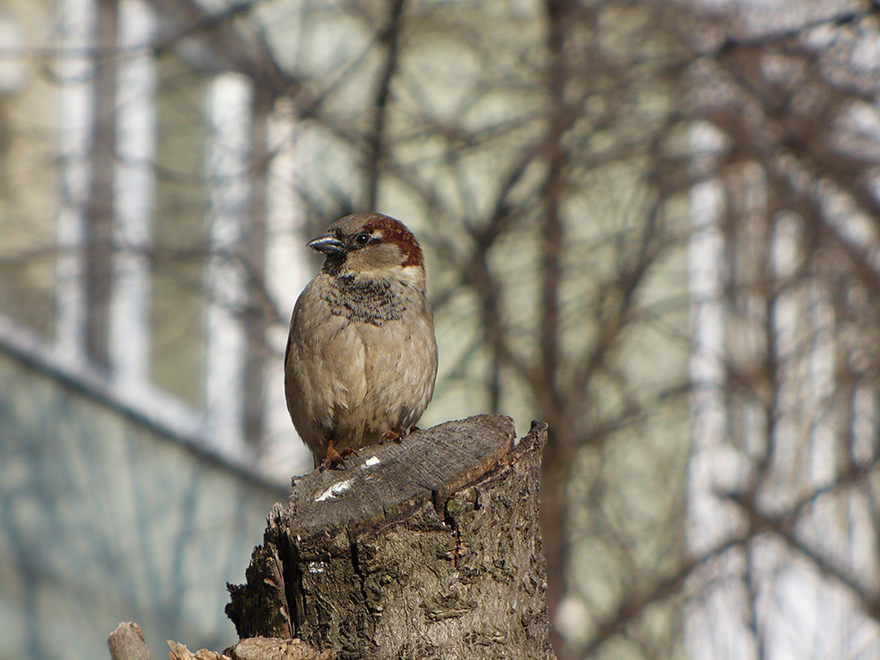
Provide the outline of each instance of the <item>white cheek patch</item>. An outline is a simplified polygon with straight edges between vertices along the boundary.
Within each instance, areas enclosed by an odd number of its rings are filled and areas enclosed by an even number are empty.
[[[399,266],[395,267],[395,274],[400,281],[409,285],[423,285],[425,281],[425,272],[423,267],[410,265],[411,266]]]

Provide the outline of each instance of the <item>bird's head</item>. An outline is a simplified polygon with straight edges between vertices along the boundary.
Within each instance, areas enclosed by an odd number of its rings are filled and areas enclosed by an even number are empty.
[[[411,270],[423,272],[423,254],[420,246],[412,233],[399,220],[377,213],[359,213],[346,216],[331,225],[326,234],[309,242],[307,246],[326,255],[323,271],[331,275],[363,275],[386,276]]]

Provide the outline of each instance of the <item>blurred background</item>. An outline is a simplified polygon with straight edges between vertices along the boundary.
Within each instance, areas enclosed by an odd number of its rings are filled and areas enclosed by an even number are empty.
[[[320,261],[303,244],[345,213],[371,209],[399,218],[413,229],[425,248],[441,356],[437,391],[421,427],[486,411],[510,414],[523,435],[534,418],[548,421],[551,431],[543,466],[541,523],[548,566],[548,599],[558,659],[872,659],[880,657],[880,130],[880,4],[856,0],[0,0],[0,640],[0,658],[106,658],[106,637],[122,619],[140,622],[155,657],[164,657],[166,638],[219,650],[236,639],[223,613],[226,581],[240,582],[272,502],[286,500],[290,477],[311,467],[283,405],[281,366],[290,309]]]

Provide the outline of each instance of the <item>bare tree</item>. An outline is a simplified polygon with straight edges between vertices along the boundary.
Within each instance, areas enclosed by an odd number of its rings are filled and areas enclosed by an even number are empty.
[[[860,74],[853,58],[859,42],[875,38],[868,6],[814,9],[795,3],[761,16],[738,5],[715,15],[688,4],[548,2],[524,24],[514,12],[495,18],[492,34],[473,35],[477,12],[393,8],[389,15],[403,26],[372,20],[397,39],[380,76],[383,122],[374,121],[364,145],[387,144],[379,159],[375,147],[351,154],[353,164],[365,160],[371,200],[421,210],[432,255],[452,274],[437,295],[438,317],[477,322],[473,347],[446,377],[483,388],[491,409],[533,410],[552,424],[544,467],[543,530],[550,577],[549,607],[558,616],[568,594],[585,605],[584,640],[555,639],[560,657],[595,655],[607,644],[627,642],[647,657],[664,657],[683,651],[687,602],[699,604],[705,566],[725,565],[736,552],[761,553],[768,533],[782,535],[792,550],[855,589],[860,580],[787,531],[786,525],[815,526],[808,503],[851,487],[841,474],[867,477],[870,468],[825,468],[826,480],[796,470],[772,471],[773,456],[790,452],[819,457],[796,438],[824,436],[829,456],[852,456],[853,428],[870,426],[871,285],[875,280],[868,218],[878,215],[869,168],[876,167],[876,136],[864,135],[857,150],[858,123],[871,115],[874,64]],[[716,266],[722,342],[712,356],[722,367],[718,382],[703,382],[686,369],[692,345],[687,316],[700,301],[688,296],[686,249],[702,249],[690,217],[696,195],[703,185],[723,186],[716,231],[722,248]],[[687,480],[689,411],[693,396],[715,391],[726,419],[717,446],[735,446],[750,476],[723,497],[743,509],[743,519],[716,511],[733,533],[693,531],[695,499],[718,496]],[[456,76],[424,78],[419,51],[445,48],[454,41]],[[786,492],[808,494],[774,524],[755,502]],[[753,634],[760,640],[770,616],[754,599],[773,582],[751,572]],[[509,111],[489,125],[473,119],[490,97],[506,99]],[[846,396],[838,383],[856,352],[865,381]],[[343,110],[309,117],[327,131],[358,124]],[[717,144],[706,154],[695,152],[694,131],[709,130]],[[834,349],[836,336],[864,338],[864,348]],[[446,108],[436,102],[435,86],[460,91]],[[346,87],[338,80],[314,96],[332,105],[333,89]],[[850,290],[847,262],[864,289]],[[813,373],[813,385],[794,387],[803,373]],[[443,41],[430,39],[435,25],[443,25]],[[661,635],[651,625],[657,616],[667,622]],[[530,39],[511,40],[506,30],[519,30]],[[838,315],[850,329],[836,330]],[[468,69],[468,57],[485,65]],[[356,196],[342,206],[361,207]]]
[[[227,56],[214,64],[253,81],[255,115],[249,176],[265,187],[276,155],[264,125],[271,113],[289,112],[296,125],[297,193],[306,212],[307,235],[350,210],[376,209],[400,217],[425,243],[441,350],[441,377],[427,423],[478,412],[502,412],[551,424],[542,481],[542,528],[557,653],[561,659],[606,655],[622,648],[633,657],[677,657],[703,649],[711,657],[773,656],[780,620],[772,600],[789,598],[785,575],[821,599],[832,593],[849,617],[802,654],[860,657],[849,630],[876,630],[880,585],[875,557],[877,428],[878,159],[876,2],[784,2],[772,10],[731,2],[712,11],[697,2],[418,3],[395,0],[283,3],[251,2],[211,15],[194,3],[161,1],[176,10],[155,52],[174,55],[198,35]],[[255,196],[245,246],[226,255],[246,273],[247,301],[234,312],[248,321],[250,383],[258,382],[262,360],[278,360],[267,334],[282,332],[287,311],[264,281],[265,199]],[[153,264],[204,262],[210,251],[203,236],[187,245],[153,246]],[[251,387],[247,410],[256,429],[262,405],[260,388]],[[717,623],[737,641],[726,651],[708,629]],[[106,143],[95,157],[114,158]]]

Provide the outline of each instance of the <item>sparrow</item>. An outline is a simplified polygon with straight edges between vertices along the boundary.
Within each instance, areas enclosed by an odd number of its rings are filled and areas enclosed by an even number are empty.
[[[399,438],[417,423],[432,398],[438,366],[438,358],[432,310],[428,300],[422,249],[413,234],[400,221],[378,213],[361,213],[345,216],[330,226],[326,234],[308,242],[307,246],[326,255],[321,272],[303,289],[293,309],[284,361],[285,400],[295,429],[314,456],[316,467],[338,467],[347,455],[360,448]]]

